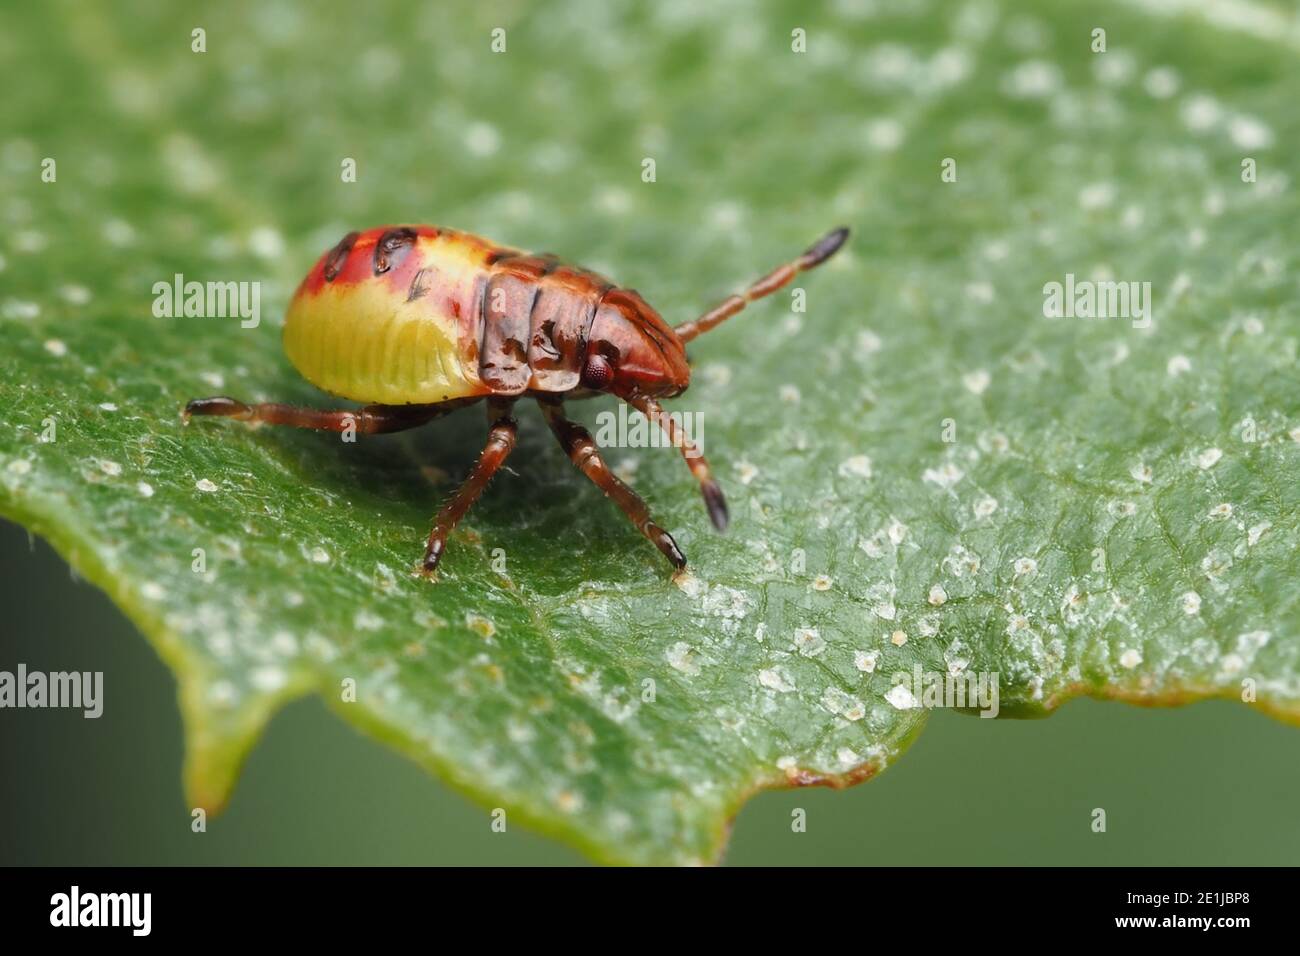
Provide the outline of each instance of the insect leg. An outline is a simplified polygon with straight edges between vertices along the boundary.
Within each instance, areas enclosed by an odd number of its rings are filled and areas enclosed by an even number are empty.
[[[574,464],[582,472],[619,506],[640,532],[658,548],[677,569],[686,567],[686,559],[670,534],[652,520],[646,503],[611,471],[600,455],[593,439],[585,427],[566,419],[561,403],[539,401],[539,405],[551,429]]]
[[[709,330],[741,311],[748,304],[776,292],[790,282],[799,273],[822,263],[837,251],[848,237],[848,228],[841,227],[826,235],[793,261],[780,266],[751,285],[744,293],[732,295],[697,319],[675,326],[674,331],[681,342],[687,342]]]
[[[319,410],[278,403],[261,403],[249,405],[226,396],[190,400],[182,413],[186,422],[194,415],[228,417],[247,422],[271,424],[342,433],[349,428],[363,434],[392,432],[416,427],[476,400],[456,400],[435,404],[405,405],[371,405],[355,410]]]
[[[710,467],[700,450],[679,428],[675,420],[662,409],[658,402],[650,398],[632,396],[625,400],[661,428],[671,443],[680,450],[688,466],[698,482],[712,523],[719,532],[725,530],[729,522],[728,508],[720,487],[712,475]]]
[[[478,498],[514,448],[517,434],[517,425],[511,414],[513,402],[492,400],[488,406],[490,427],[486,444],[473,469],[452,498],[439,512],[428,540],[422,566],[425,573],[431,573],[436,569],[443,553],[448,536]]]

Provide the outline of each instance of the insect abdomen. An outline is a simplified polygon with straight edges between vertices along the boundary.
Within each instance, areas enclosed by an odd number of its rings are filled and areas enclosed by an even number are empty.
[[[429,403],[484,394],[490,391],[478,378],[475,309],[492,246],[475,236],[427,227],[397,227],[350,234],[319,261],[296,292],[286,315],[283,344],[290,360],[304,377],[324,390],[359,402],[390,404]]]
[[[554,256],[535,256],[495,245],[470,234],[425,226],[381,228],[350,234],[320,259],[295,294],[285,319],[284,346],[290,360],[303,376],[321,389],[361,402],[391,404],[428,403],[486,394],[517,395],[529,390],[563,393],[579,386],[588,336],[596,313],[612,285],[598,275],[563,264]]]

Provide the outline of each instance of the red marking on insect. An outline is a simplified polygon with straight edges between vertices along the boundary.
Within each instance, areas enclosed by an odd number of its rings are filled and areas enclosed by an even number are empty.
[[[722,531],[729,521],[724,496],[707,463],[658,402],[685,392],[691,379],[683,345],[785,285],[800,272],[823,263],[845,243],[848,229],[833,230],[793,261],[779,267],[693,321],[670,327],[639,294],[549,255],[536,256],[495,245],[469,234],[428,226],[389,226],[351,233],[323,255],[301,283],[290,305],[283,334],[289,358],[306,378],[327,391],[368,404],[362,409],[324,411],[271,403],[250,405],[224,397],[191,400],[184,415],[210,415],[337,432],[381,433],[416,427],[451,411],[486,399],[489,413],[489,439],[469,476],[435,519],[421,568],[430,573],[438,566],[450,533],[512,451],[518,430],[511,410],[518,397],[535,398],[548,424],[576,466],[603,490],[677,569],[687,562],[673,538],[651,519],[646,503],[610,471],[586,429],[564,417],[563,401],[608,393],[641,411],[679,449],[698,482],[713,524]]]

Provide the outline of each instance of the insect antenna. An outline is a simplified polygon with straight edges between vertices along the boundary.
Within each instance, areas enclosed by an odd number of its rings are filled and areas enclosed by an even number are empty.
[[[741,311],[750,303],[772,294],[787,284],[801,272],[814,267],[825,261],[841,248],[850,233],[847,227],[840,227],[824,236],[793,261],[780,266],[748,287],[743,294],[734,294],[698,318],[675,326],[674,331],[681,342],[687,342],[708,331]]]

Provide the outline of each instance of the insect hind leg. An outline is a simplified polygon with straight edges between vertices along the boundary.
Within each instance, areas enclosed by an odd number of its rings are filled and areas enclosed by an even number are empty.
[[[245,422],[278,425],[333,432],[352,431],[363,434],[389,433],[417,427],[472,402],[468,401],[454,401],[435,404],[409,405],[391,405],[373,404],[360,409],[322,410],[280,403],[263,403],[247,404],[225,396],[189,400],[182,416],[187,423],[192,416],[209,416],[233,418]]]
[[[439,511],[428,539],[422,565],[423,574],[430,575],[435,571],[442,557],[447,539],[455,527],[481,495],[492,478],[505,461],[515,446],[517,435],[517,425],[511,414],[513,401],[498,401],[489,402],[488,411],[491,425],[485,446],[473,469],[449,502]]]

